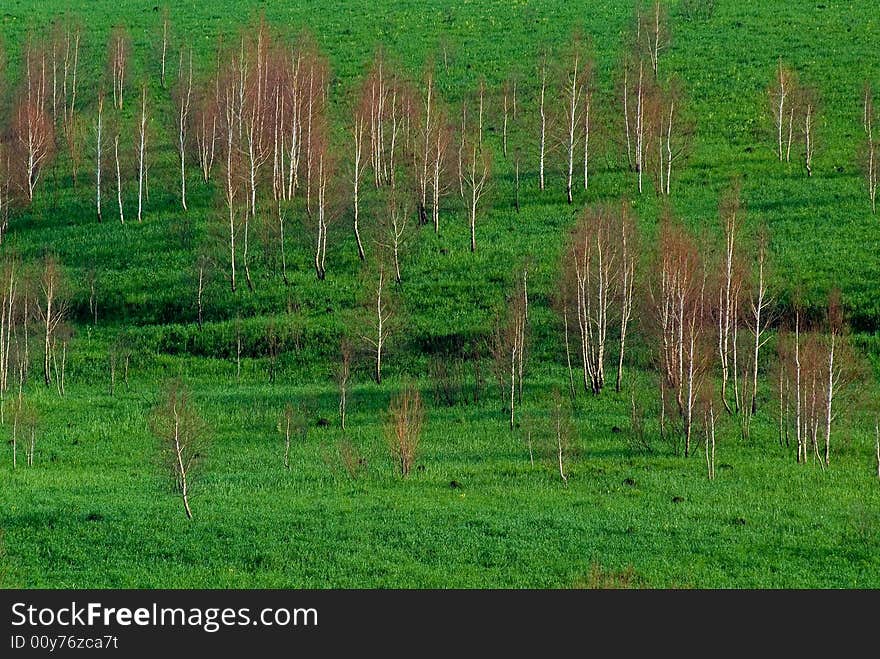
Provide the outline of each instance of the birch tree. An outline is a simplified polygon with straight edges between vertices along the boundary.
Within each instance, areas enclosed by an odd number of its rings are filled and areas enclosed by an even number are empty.
[[[223,197],[227,214],[227,233],[230,258],[230,283],[232,292],[236,291],[237,252],[236,243],[239,222],[240,206],[239,198],[241,171],[241,153],[238,145],[239,125],[236,109],[236,92],[238,76],[237,70],[241,66],[234,56],[228,70],[223,73],[219,83],[220,93],[220,123],[223,157],[222,161],[223,177]]]
[[[435,233],[439,233],[439,221],[440,199],[446,192],[445,176],[447,164],[447,153],[450,141],[450,130],[447,124],[446,115],[436,89],[433,64],[429,64],[424,75],[420,116],[416,115],[419,124],[413,145],[413,167],[419,199],[418,204],[419,224],[428,224],[427,208],[431,206],[431,218]]]
[[[874,134],[873,126],[875,119],[875,113],[872,88],[868,82],[864,86],[863,107],[863,126],[865,134],[865,144],[864,165],[868,194],[872,212],[876,215],[876,203],[878,176],[878,157],[880,157],[880,149]]]
[[[81,24],[68,17],[56,21],[52,32],[51,43],[52,99],[52,118],[54,123],[62,125],[72,120],[75,113],[76,99],[78,88],[78,74],[79,50],[81,35]]]
[[[824,392],[825,396],[824,461],[827,467],[830,463],[831,430],[835,414],[833,403],[839,389],[843,369],[839,351],[843,337],[844,325],[843,310],[841,302],[839,289],[833,289],[829,295],[827,314],[827,372]]]
[[[439,220],[440,206],[440,198],[446,193],[447,185],[445,178],[447,163],[447,152],[451,139],[451,130],[447,124],[444,113],[438,110],[436,125],[432,141],[431,162],[432,218],[435,234],[439,234],[440,224]]]
[[[728,413],[733,413],[728,396],[728,385],[732,377],[736,380],[737,370],[732,356],[736,349],[737,326],[740,321],[740,299],[744,284],[738,264],[740,259],[738,246],[743,212],[740,197],[740,185],[736,181],[732,188],[723,195],[719,208],[723,231],[724,245],[720,266],[717,271],[717,283],[715,287],[717,294],[716,311],[718,356],[721,369],[721,384],[720,393],[721,401]],[[738,397],[734,396],[738,407]]]
[[[169,15],[167,7],[163,7],[161,14],[161,44],[160,67],[160,82],[162,89],[166,89],[166,64],[169,39]]]
[[[322,281],[326,278],[326,253],[329,227],[335,216],[335,205],[330,195],[330,182],[333,176],[334,164],[327,141],[326,128],[322,128],[320,138],[315,131],[317,141],[313,147],[316,152],[317,210],[312,219],[315,229],[315,247],[314,264],[317,278]]]
[[[689,235],[666,217],[661,226],[654,268],[650,276],[649,297],[659,341],[659,360],[661,371],[661,413],[665,418],[667,402],[664,393],[669,392],[674,398],[678,416],[681,421],[685,456],[689,456],[695,417],[695,408],[701,385],[711,364],[709,353],[705,348],[707,323],[705,297],[705,274],[697,246]]]
[[[460,137],[460,148],[464,158],[462,165],[462,174],[463,194],[468,215],[470,232],[470,252],[476,252],[476,221],[478,207],[488,189],[492,163],[492,154],[487,145],[480,145],[477,135],[470,132],[464,132]]]
[[[676,81],[672,81],[664,86],[653,84],[646,86],[646,91],[640,105],[644,116],[637,125],[638,131],[649,135],[651,152],[647,156],[642,152],[640,159],[642,163],[649,162],[654,170],[658,193],[670,197],[673,166],[685,153],[690,136],[690,129],[683,117],[683,95],[680,84]],[[637,143],[647,148],[644,144],[645,138],[637,135]]]
[[[54,123],[46,110],[47,98],[46,53],[29,39],[26,47],[24,80],[14,104],[11,128],[12,139],[22,175],[23,186],[28,201],[32,201],[35,189],[44,168],[54,153],[55,137]]]
[[[386,206],[381,210],[377,224],[379,229],[378,246],[386,252],[394,271],[395,281],[398,285],[402,283],[400,260],[401,254],[409,240],[410,234],[409,209],[405,200],[400,199],[397,194],[392,193],[389,197]]]
[[[142,86],[141,110],[138,123],[138,142],[137,149],[138,171],[138,201],[137,218],[138,222],[142,222],[143,203],[147,171],[146,159],[146,155],[148,131],[148,118],[146,85]]]
[[[52,370],[53,348],[55,344],[55,336],[68,311],[68,303],[65,291],[65,284],[60,266],[54,257],[49,256],[44,260],[39,284],[40,302],[36,308],[43,336],[43,370],[45,386],[50,387],[53,381]]]
[[[183,210],[187,212],[186,187],[187,132],[190,122],[190,112],[193,94],[193,71],[192,52],[190,48],[188,62],[184,56],[184,50],[180,52],[177,83],[174,95],[176,110],[176,120],[178,155],[180,164],[181,190],[181,202]],[[211,134],[210,139],[207,134],[208,127],[203,125],[205,147],[213,151],[214,131],[214,126],[211,127]],[[205,164],[209,166],[203,171],[207,180],[212,154],[204,153]],[[163,88],[164,86],[164,54],[163,56]],[[199,148],[200,154],[203,149]]]
[[[528,299],[527,274],[525,270],[518,277],[512,294],[506,300],[505,309],[496,322],[491,345],[495,374],[498,381],[502,400],[509,413],[509,427],[512,432],[516,427],[516,412],[517,404],[522,402],[522,392],[525,369],[527,342],[529,332],[528,321]]]
[[[592,64],[586,56],[580,36],[575,35],[571,42],[564,89],[564,110],[566,134],[565,139],[567,157],[566,180],[566,194],[569,205],[573,202],[573,186],[575,155],[577,147],[581,141],[587,139],[589,129],[588,122],[584,127],[584,118],[587,111],[585,101],[591,84],[592,70]],[[585,188],[587,179],[586,161],[588,152],[585,145],[584,155],[585,159]],[[582,125],[584,130],[582,135]]]
[[[195,407],[191,394],[180,381],[173,381],[167,387],[162,399],[154,408],[150,417],[150,429],[159,441],[164,463],[170,474],[173,484],[182,501],[185,513],[188,519],[194,518],[190,504],[193,486],[209,445],[209,437],[206,424]]]
[[[546,104],[548,69],[547,56],[543,55],[539,67],[538,76],[540,81],[539,100],[539,115],[540,119],[539,126],[539,189],[543,191],[545,188],[545,161],[547,145],[548,118],[547,113]]]
[[[351,131],[353,158],[352,163],[353,224],[358,254],[361,261],[365,260],[365,254],[359,226],[360,212],[360,185],[367,163],[364,151],[366,146],[366,135],[368,116],[368,109],[362,107],[362,103],[355,108],[353,123]]]
[[[784,65],[780,57],[773,83],[768,91],[777,140],[777,156],[780,161],[790,161],[790,151],[793,138],[794,122],[796,107],[795,101],[798,87],[796,75],[792,69]]]
[[[670,33],[665,9],[659,0],[655,0],[648,9],[639,8],[637,33],[640,37],[640,46],[647,54],[655,78],[659,76],[659,62],[661,53],[669,47],[670,41]]]
[[[364,309],[363,328],[361,338],[373,357],[372,377],[377,384],[382,384],[382,375],[383,357],[389,342],[396,328],[396,315],[391,293],[388,288],[388,279],[387,268],[380,258],[373,276],[368,281],[369,293]]]
[[[579,349],[585,390],[599,395],[605,383],[605,365],[609,327],[615,298],[620,291],[619,282],[620,255],[617,248],[620,230],[614,223],[611,210],[604,207],[586,208],[580,216],[570,239],[566,258],[567,280],[572,283],[571,289],[574,299],[569,305],[575,317],[579,341]]]
[[[196,97],[193,126],[195,137],[196,157],[203,180],[206,184],[210,179],[214,164],[217,144],[219,140],[221,106],[219,90],[220,86],[220,80],[219,75],[212,84],[202,89]]]
[[[769,310],[771,303],[771,299],[768,294],[766,280],[768,240],[767,230],[762,228],[759,234],[755,261],[757,270],[755,283],[750,300],[750,321],[749,325],[753,338],[752,366],[749,410],[753,416],[757,410],[757,391],[760,350],[770,338],[764,335],[769,323]]]
[[[619,291],[617,295],[617,303],[619,307],[619,329],[618,362],[615,391],[620,392],[622,387],[626,341],[630,322],[633,318],[634,304],[634,294],[639,248],[637,228],[635,220],[630,214],[628,203],[624,200],[621,204],[621,209],[619,219],[618,242],[619,266],[617,270]]]
[[[102,220],[102,177],[103,151],[104,147],[103,142],[103,112],[105,96],[103,90],[99,90],[97,104],[97,114],[95,130],[95,154],[96,158],[95,162],[96,206],[97,217],[99,224]]]
[[[707,466],[707,476],[710,481],[715,479],[716,432],[716,424],[715,403],[713,393],[710,386],[704,386],[701,401],[702,423],[705,439],[705,455]]]
[[[108,47],[109,55],[108,67],[112,81],[113,103],[115,108],[121,110],[123,106],[123,96],[127,75],[128,61],[130,49],[130,38],[124,27],[118,26],[111,31],[110,42]]]
[[[804,87],[800,92],[799,104],[801,110],[800,115],[800,128],[804,143],[804,161],[805,167],[808,177],[811,177],[813,171],[812,167],[816,141],[815,128],[817,121],[818,91],[810,87]]]
[[[115,166],[117,199],[120,223],[124,225],[124,218],[123,195],[121,169],[121,165],[119,148],[120,138],[120,128],[117,122],[115,128],[113,142],[113,150]]]

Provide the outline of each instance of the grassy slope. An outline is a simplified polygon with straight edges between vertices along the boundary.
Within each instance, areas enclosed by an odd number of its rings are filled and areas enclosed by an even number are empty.
[[[164,355],[192,345],[180,337],[196,334],[191,326],[157,324],[193,320],[188,267],[214,210],[211,192],[192,182],[190,226],[178,217],[168,103],[159,100],[152,196],[144,225],[94,224],[87,182],[75,193],[62,166],[57,201],[49,177],[32,211],[14,224],[11,241],[24,255],[35,256],[49,245],[69,268],[80,316],[85,305],[84,272],[97,267],[103,323],[95,331],[81,324],[72,350],[69,395],[63,400],[34,388],[43,419],[36,469],[13,472],[4,458],[0,525],[5,531],[9,583],[30,586],[562,586],[575,584],[596,562],[614,571],[630,565],[652,586],[878,586],[879,492],[871,477],[868,438],[848,427],[841,434],[840,458],[827,473],[795,467],[789,452],[774,447],[772,422],[761,416],[751,445],[741,445],[731,427],[722,434],[717,482],[704,482],[702,462],[671,457],[666,446],[648,456],[633,453],[611,427],[626,426],[628,399],[611,394],[579,404],[577,450],[569,488],[562,488],[548,460],[531,469],[521,439],[504,432],[494,394],[481,406],[430,409],[421,470],[406,484],[392,477],[377,418],[391,390],[360,385],[352,405],[351,436],[369,459],[369,475],[353,483],[328,468],[321,457],[339,436],[336,430],[315,430],[295,450],[291,474],[281,469],[276,417],[286,400],[307,401],[316,416],[332,416],[335,403],[326,356],[356,297],[358,265],[346,229],[330,252],[328,282],[314,282],[305,235],[294,235],[289,246],[294,281],[290,292],[259,266],[257,292],[233,299],[218,274],[207,295],[211,334],[202,352],[221,354],[234,315],[257,318],[283,312],[292,297],[303,309],[277,322],[304,328],[305,346],[284,356],[280,383],[267,386],[263,362],[247,360],[241,385],[234,381],[234,366],[220,359]],[[872,58],[880,32],[878,12],[844,3],[721,2],[710,21],[687,21],[673,13],[675,45],[662,64],[685,80],[698,136],[674,197],[676,211],[698,230],[714,231],[718,193],[733,174],[740,174],[753,222],[767,221],[772,233],[775,283],[783,296],[799,280],[814,304],[832,282],[841,284],[854,321],[862,328],[878,327],[877,224],[870,215],[854,155],[861,135],[859,100],[862,79],[879,75]],[[439,3],[346,3],[318,12],[304,3],[284,2],[265,7],[269,22],[295,30],[309,24],[332,61],[341,96],[380,42],[413,73],[446,34],[451,66],[439,82],[453,100],[481,74],[495,84],[517,65],[524,77],[542,45],[561,46],[572,24],[580,20],[594,41],[602,85],[607,92],[629,10],[625,3]],[[390,365],[390,373],[424,374],[422,351],[444,336],[486,332],[514,262],[525,252],[535,256],[536,365],[527,407],[540,411],[551,385],[564,382],[546,303],[571,209],[562,203],[561,182],[543,199],[530,186],[521,216],[509,208],[511,167],[498,159],[492,209],[478,225],[479,253],[468,255],[466,229],[459,212],[446,214],[442,236],[422,235],[404,263],[408,331]],[[144,420],[159,379],[184,371],[217,434],[192,524],[187,524],[159,474]],[[774,161],[762,95],[780,55],[821,90],[824,110],[813,177]],[[95,29],[85,45],[83,78],[94,79],[103,66],[102,48],[112,23],[125,22],[135,36],[136,70],[150,73],[154,98],[157,15],[137,2],[92,2]],[[172,23],[208,56],[218,35],[246,21],[253,3],[226,1],[222,12],[203,3],[176,3]],[[130,393],[106,396],[106,352],[117,331],[135,326],[151,350],[135,364]],[[66,2],[10,3],[0,18],[13,67],[28,23],[42,27]],[[591,189],[578,203],[632,194],[632,184],[608,155],[598,160]],[[656,222],[658,206],[651,194],[635,201],[648,234]],[[95,98],[84,88],[82,105],[89,114]]]

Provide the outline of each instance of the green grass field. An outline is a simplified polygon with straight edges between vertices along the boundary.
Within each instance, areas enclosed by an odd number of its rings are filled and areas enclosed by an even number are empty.
[[[650,188],[640,197],[609,131],[599,133],[590,188],[566,205],[560,153],[553,153],[548,191],[537,190],[535,157],[524,154],[522,212],[513,210],[513,165],[501,156],[497,107],[489,107],[488,140],[497,148],[491,190],[477,226],[478,250],[469,253],[467,220],[457,194],[446,197],[439,237],[425,226],[404,253],[400,332],[390,346],[382,387],[369,381],[368,362],[357,363],[345,437],[362,453],[366,467],[352,480],[340,464],[335,371],[340,338],[361,298],[361,271],[347,214],[331,228],[326,281],[315,280],[310,237],[294,215],[287,240],[289,285],[285,285],[255,231],[252,260],[255,290],[231,293],[221,261],[205,289],[205,329],[196,327],[193,263],[225,211],[217,189],[190,173],[189,213],[180,212],[172,100],[157,79],[161,14],[149,2],[95,0],[85,10],[60,0],[16,0],[0,8],[0,35],[7,55],[4,122],[28,31],[44,32],[53,18],[71,9],[87,27],[82,42],[80,112],[91,127],[111,27],[121,23],[132,33],[132,71],[124,117],[133,122],[137,80],[146,80],[153,109],[149,198],[143,223],[134,222],[136,182],[129,176],[125,226],[115,219],[111,189],[102,225],[94,217],[90,153],[74,189],[68,159],[60,155],[44,173],[34,203],[16,213],[0,250],[36,262],[47,250],[58,256],[68,278],[75,335],[69,347],[66,396],[42,385],[37,354],[25,395],[39,412],[35,466],[12,468],[9,418],[0,429],[0,586],[29,588],[578,587],[614,582],[643,587],[880,587],[880,484],[866,399],[877,399],[874,375],[842,402],[830,468],[795,464],[794,449],[779,446],[770,384],[762,379],[759,412],[748,442],[729,418],[719,427],[718,476],[710,483],[700,451],[686,460],[659,438],[649,345],[635,336],[625,391],[577,398],[567,487],[560,479],[545,423],[553,388],[568,387],[559,323],[550,306],[567,231],[583,205],[630,196],[649,250],[663,205]],[[854,341],[876,367],[880,358],[880,219],[872,216],[860,163],[863,82],[879,83],[880,3],[717,1],[712,13],[692,13],[678,0],[667,2],[673,41],[661,64],[683,81],[695,137],[673,184],[672,209],[697,235],[719,241],[718,200],[733,176],[740,176],[750,232],[766,222],[771,236],[771,294],[782,309],[799,288],[810,311],[820,309],[831,286],[840,286]],[[630,2],[500,1],[460,2],[253,2],[223,0],[219,3],[183,2],[170,6],[173,52],[170,75],[176,75],[176,44],[184,39],[196,49],[198,69],[209,69],[219,36],[234,41],[240,28],[263,12],[271,27],[291,36],[308,27],[334,70],[331,112],[341,134],[347,118],[344,101],[380,44],[415,79],[429,55],[438,62],[438,90],[452,104],[473,92],[481,75],[493,91],[514,72],[526,97],[535,90],[535,66],[542,48],[561,52],[575,26],[591,37],[605,124],[614,118],[613,89],[623,36],[634,14]],[[434,402],[428,364],[454,345],[476,346],[486,338],[511,286],[514,265],[531,258],[532,342],[523,417],[536,419],[534,466],[521,432],[510,432],[487,359],[485,388],[479,402],[447,406]],[[187,520],[164,471],[147,420],[165,381],[182,376],[210,427],[212,440],[193,498],[194,520]],[[807,178],[799,156],[786,165],[776,159],[766,92],[780,56],[821,93],[814,176]],[[407,379],[418,383],[428,403],[426,429],[415,473],[398,477],[383,438],[382,417],[391,397]],[[293,442],[290,471],[284,469],[279,417],[288,401],[304,410],[310,431]],[[122,336],[133,349],[130,376],[109,394],[108,353]],[[649,411],[650,452],[633,445],[630,430],[630,391]],[[264,343],[270,323],[285,340],[272,383]],[[89,322],[88,271],[97,277],[98,324]],[[244,339],[240,379],[235,360],[236,326]]]

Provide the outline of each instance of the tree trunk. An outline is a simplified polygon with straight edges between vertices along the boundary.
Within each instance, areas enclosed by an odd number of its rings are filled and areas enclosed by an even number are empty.
[[[121,174],[119,158],[119,152],[118,148],[119,144],[119,135],[117,134],[114,138],[114,152],[116,168],[117,190],[117,196],[120,221],[124,225],[124,217],[122,200],[121,179]]]

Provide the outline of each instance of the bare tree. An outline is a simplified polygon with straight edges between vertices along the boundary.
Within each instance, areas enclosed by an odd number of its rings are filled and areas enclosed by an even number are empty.
[[[210,179],[215,157],[216,147],[219,137],[219,127],[221,115],[220,78],[219,75],[209,88],[204,88],[195,96],[194,121],[196,155],[203,180],[206,184]]]
[[[448,146],[450,142],[450,130],[436,90],[433,65],[428,65],[424,75],[421,114],[417,134],[413,144],[413,166],[419,198],[418,203],[419,224],[427,224],[428,192],[431,188],[432,219],[435,233],[439,233],[439,217],[440,199],[447,187],[444,179]],[[461,161],[459,175],[462,176]]]
[[[506,159],[508,155],[508,126],[513,106],[515,102],[514,97],[515,82],[509,76],[504,82],[501,89],[502,101],[502,153]]]
[[[815,128],[817,117],[818,93],[814,88],[806,87],[800,90],[799,105],[801,109],[800,124],[801,131],[804,139],[804,154],[805,166],[808,176],[812,176],[812,165],[815,148]]]
[[[872,213],[876,213],[876,203],[878,176],[878,150],[878,145],[874,137],[873,126],[875,115],[873,100],[873,94],[870,84],[866,83],[864,89],[863,126],[866,136],[865,157],[865,174],[868,187],[868,192]]]
[[[721,264],[718,270],[716,319],[717,323],[718,354],[721,367],[721,383],[720,396],[723,404],[728,413],[733,412],[728,399],[728,384],[732,376],[737,377],[736,365],[732,363],[732,355],[736,350],[736,339],[740,300],[743,289],[743,283],[740,269],[738,265],[739,258],[738,241],[740,233],[742,209],[740,198],[740,185],[738,181],[723,195],[719,208],[719,213],[723,227],[724,247]]]
[[[79,174],[82,166],[83,156],[83,144],[85,132],[85,124],[83,119],[76,115],[65,120],[62,127],[63,136],[66,143],[71,166],[71,171],[74,191],[78,188],[79,178]]]
[[[167,387],[161,401],[153,409],[150,419],[151,432],[160,440],[164,462],[170,473],[177,491],[181,497],[187,518],[192,519],[193,515],[190,504],[193,482],[209,444],[209,437],[206,425],[196,409],[189,391],[178,381],[173,381]]]
[[[96,167],[95,171],[96,175],[96,205],[97,217],[99,224],[102,220],[102,166],[103,144],[103,118],[104,96],[103,90],[98,92],[97,109],[97,117],[95,133],[96,137]]]
[[[838,413],[835,402],[848,385],[857,377],[858,371],[845,334],[845,326],[839,291],[833,290],[829,296],[825,333],[809,327],[805,333],[799,306],[795,307],[795,333],[793,342],[789,337],[779,358],[786,361],[780,374],[781,386],[787,391],[792,391],[795,403],[794,426],[797,445],[797,462],[806,463],[812,450],[816,460],[824,468],[830,464],[832,427]]]
[[[0,245],[2,245],[9,228],[13,198],[14,168],[11,155],[11,149],[0,141]]]
[[[641,38],[641,47],[647,52],[655,78],[659,75],[659,64],[660,54],[669,47],[670,37],[667,18],[665,9],[659,0],[655,0],[648,11],[639,10],[637,31]]]
[[[34,466],[35,460],[36,432],[38,421],[37,411],[33,405],[27,401],[19,400],[15,415],[14,424],[17,428],[13,432],[13,435],[17,434],[16,431],[20,427],[25,438],[26,456],[26,463],[28,467]],[[16,441],[14,438],[13,442],[15,445]]]
[[[447,150],[451,140],[451,129],[447,126],[444,114],[438,110],[433,142],[433,149],[431,154],[432,166],[431,182],[432,194],[432,217],[435,233],[439,233],[439,221],[440,199],[446,190],[445,176]]]
[[[377,384],[382,384],[382,362],[384,352],[395,328],[394,324],[395,312],[390,293],[387,289],[387,283],[388,279],[385,264],[379,259],[374,280],[370,282],[370,293],[366,308],[366,324],[361,337],[372,353],[374,358],[373,377]]]
[[[830,451],[832,422],[834,418],[833,403],[835,396],[838,392],[842,373],[840,358],[837,352],[842,341],[844,328],[843,308],[841,302],[839,289],[833,289],[829,296],[827,314],[828,331],[827,348],[827,376],[825,390],[825,409],[824,460],[827,467],[830,463]]]
[[[78,85],[77,81],[81,27],[79,23],[69,18],[56,20],[51,33],[52,105],[52,115],[53,123],[65,124],[72,121],[75,111],[76,98]]]
[[[352,186],[353,202],[353,224],[359,259],[363,261],[365,257],[359,226],[360,194],[360,183],[368,161],[364,156],[364,149],[366,145],[366,134],[369,108],[363,108],[363,102],[355,108],[353,124],[351,131],[352,136],[353,154]]]
[[[546,53],[541,59],[539,70],[540,87],[539,100],[540,127],[539,134],[539,189],[543,191],[545,188],[545,161],[547,141],[547,127],[548,121],[546,107],[546,99],[548,68]]]
[[[512,432],[516,427],[516,410],[517,402],[521,403],[528,334],[528,295],[526,269],[518,278],[513,294],[506,301],[506,310],[497,321],[492,340],[491,349],[494,362],[495,373],[502,395],[502,399],[508,407],[509,415],[509,427]]]
[[[716,426],[716,419],[713,393],[711,386],[704,386],[701,403],[702,418],[702,422],[705,438],[705,454],[707,465],[707,474],[710,481],[715,479]]]
[[[796,436],[798,452],[798,462],[806,461],[805,437],[803,435],[802,410],[802,370],[800,356],[800,309],[796,303],[795,310],[795,335],[793,356],[794,360],[795,386],[796,408],[795,416],[796,430]]]
[[[323,281],[326,276],[326,251],[329,226],[333,217],[334,210],[332,206],[332,201],[328,196],[328,186],[333,174],[333,164],[329,150],[329,146],[324,141],[317,156],[317,198],[318,208],[314,219],[316,227],[315,255],[314,262],[317,278]]]
[[[595,92],[594,74],[591,70],[585,81],[585,85],[583,101],[583,168],[583,184],[584,190],[588,190],[589,184],[590,142],[594,124],[593,115],[593,100]]]
[[[291,441],[291,433],[294,420],[294,410],[292,404],[286,403],[281,421],[285,439],[285,445],[283,461],[285,469],[290,470],[290,464],[289,460]]]
[[[608,329],[615,296],[618,292],[618,275],[620,255],[617,250],[618,230],[614,225],[613,214],[607,207],[586,208],[579,217],[569,243],[566,259],[566,279],[572,283],[570,292],[576,297],[569,305],[577,320],[580,353],[585,390],[597,394],[601,392],[605,382],[605,361]]]
[[[570,409],[558,389],[555,389],[553,395],[551,419],[552,417],[553,431],[555,439],[557,464],[560,476],[564,484],[568,484],[568,478],[565,472],[565,455],[568,450],[573,432]]]
[[[674,396],[685,442],[685,457],[690,454],[695,408],[701,384],[711,363],[711,351],[706,349],[706,333],[705,274],[697,247],[689,235],[668,218],[664,218],[661,228],[655,265],[650,277],[649,294],[656,329],[659,335],[659,358],[661,370],[661,416],[666,417],[666,391]]]
[[[487,191],[492,165],[492,154],[487,145],[481,145],[475,135],[464,133],[460,137],[461,150],[464,155],[464,160],[462,173],[463,193],[468,214],[470,231],[470,252],[476,252],[476,221],[478,205]]]
[[[162,89],[166,89],[166,64],[169,35],[169,15],[167,7],[163,7],[161,14],[162,25],[161,50],[160,75],[160,81]]]
[[[120,223],[124,224],[124,214],[123,205],[122,186],[121,169],[119,151],[120,130],[117,124],[114,134],[113,145],[116,176],[116,183],[118,208],[119,212]]]
[[[621,392],[622,384],[626,341],[629,324],[632,319],[634,306],[634,289],[639,248],[637,229],[635,219],[630,215],[628,203],[624,200],[621,204],[621,209],[619,219],[619,242],[618,246],[619,258],[618,278],[619,286],[618,300],[620,325],[619,330],[618,363],[616,382],[616,391]]]
[[[790,150],[793,137],[793,129],[796,106],[795,101],[798,87],[796,74],[788,66],[784,65],[780,57],[774,81],[769,90],[769,95],[777,136],[777,155],[779,160],[790,161]]]
[[[647,162],[647,153],[649,130],[647,106],[648,98],[648,82],[645,75],[643,61],[639,60],[634,63],[629,62],[625,63],[624,108],[624,118],[626,127],[628,154],[632,151],[631,162],[637,174],[638,190],[641,194],[643,190],[643,180]],[[628,87],[627,83],[631,78],[633,82]]]
[[[377,241],[380,248],[386,251],[391,261],[395,275],[395,281],[398,285],[402,283],[400,260],[400,255],[409,240],[411,226],[409,222],[409,208],[405,200],[399,199],[397,194],[393,192],[388,197],[387,206],[380,213],[378,224],[380,235]]]
[[[580,36],[576,34],[572,39],[564,89],[564,97],[566,134],[565,138],[567,158],[566,179],[566,194],[569,205],[573,202],[573,185],[575,150],[580,140],[587,140],[589,132],[589,119],[583,120],[588,111],[585,101],[590,91],[593,64],[586,56]],[[585,172],[584,179],[586,188],[587,174],[587,148],[585,144]],[[584,125],[583,136],[581,132],[581,126]]]
[[[195,276],[196,282],[196,294],[197,322],[200,332],[203,327],[203,304],[204,292],[212,271],[213,261],[206,253],[200,253],[197,258],[195,266],[196,270]]]
[[[351,365],[353,354],[353,346],[345,337],[340,344],[340,361],[337,373],[337,381],[339,388],[339,406],[340,426],[343,432],[346,430],[346,420],[348,396],[351,374]]]
[[[138,124],[138,145],[137,149],[138,167],[138,206],[137,215],[138,223],[142,221],[143,204],[144,190],[147,172],[146,161],[146,154],[148,125],[146,85],[142,85],[142,99],[140,116]]]
[[[772,303],[767,291],[766,276],[768,243],[769,239],[766,229],[762,228],[759,234],[756,258],[757,270],[757,278],[750,302],[751,322],[749,323],[753,338],[751,398],[749,407],[753,416],[757,410],[757,396],[759,352],[769,339],[765,334],[769,321],[769,308]]]
[[[35,188],[40,178],[41,173],[53,154],[55,142],[54,123],[46,111],[47,91],[45,52],[28,40],[25,56],[25,72],[23,86],[16,99],[12,119],[11,131],[15,148],[23,177],[22,187],[26,193],[28,201],[32,201]]]
[[[228,226],[228,240],[230,256],[230,283],[232,292],[236,292],[236,269],[237,263],[236,240],[238,232],[239,214],[239,194],[241,182],[241,152],[238,146],[238,139],[240,122],[238,118],[236,101],[237,97],[237,88],[240,77],[239,71],[242,67],[237,56],[232,55],[228,69],[220,74],[218,81],[219,108],[223,154],[223,196],[227,212]]]
[[[2,277],[0,281],[0,421],[3,421],[4,411],[5,393],[9,388],[10,383],[9,376],[15,366],[12,360],[13,353],[18,351],[12,342],[22,330],[26,331],[27,318],[22,317],[22,297],[21,266],[15,256],[6,258],[3,264]]]
[[[385,435],[393,457],[403,478],[408,476],[414,466],[417,455],[425,421],[425,415],[419,391],[413,385],[405,384],[401,392],[392,398],[385,422]]]
[[[187,130],[189,126],[189,119],[193,93],[193,71],[192,52],[190,48],[187,67],[184,66],[184,51],[181,49],[177,85],[174,95],[176,107],[178,153],[180,162],[181,188],[181,200],[183,211],[187,211],[186,194],[186,170]],[[204,135],[206,148],[210,142],[210,149],[213,150],[214,130],[212,125],[210,140]],[[205,179],[210,168],[209,162],[210,158],[206,152],[204,161],[208,166],[205,170]],[[163,47],[163,88],[164,86],[164,45]],[[202,128],[207,132],[207,125]],[[167,17],[164,24],[167,25]]]
[[[40,282],[40,303],[36,308],[43,331],[44,341],[43,369],[45,383],[48,388],[52,383],[52,359],[56,333],[67,313],[68,305],[65,290],[65,284],[60,266],[54,257],[49,256],[44,260]]]
[[[113,29],[110,39],[109,49],[109,67],[112,83],[114,107],[121,110],[123,106],[123,94],[125,85],[130,47],[130,38],[124,27],[119,26]]]
[[[641,106],[644,116],[638,127],[639,131],[647,131],[651,144],[651,153],[641,156],[643,163],[649,164],[655,172],[655,179],[658,193],[667,196],[671,195],[671,183],[674,164],[685,154],[690,135],[690,128],[682,118],[684,101],[680,84],[674,81],[665,86],[655,84],[646,86],[645,96]],[[643,137],[636,142],[641,143],[648,138]]]

